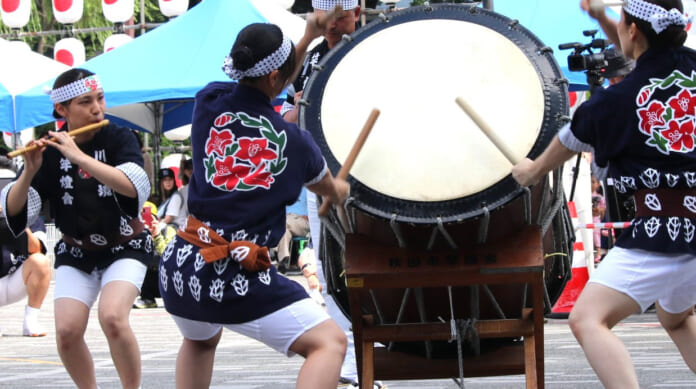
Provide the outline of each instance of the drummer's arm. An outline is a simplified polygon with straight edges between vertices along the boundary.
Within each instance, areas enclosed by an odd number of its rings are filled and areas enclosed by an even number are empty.
[[[617,22],[607,16],[604,6],[598,9],[592,9],[589,4],[594,0],[581,0],[580,7],[589,14],[589,16],[597,20],[602,30],[610,41],[620,50],[621,46],[617,30]]]
[[[341,204],[345,201],[349,194],[350,186],[345,180],[333,177],[330,171],[327,170],[327,172],[321,180],[313,184],[307,186],[307,189],[319,195],[327,197],[333,204]]]
[[[527,158],[521,161],[513,167],[512,172],[513,178],[522,186],[527,186],[535,184],[543,177],[553,169],[559,166],[576,154],[576,152],[569,149],[560,142],[558,136],[554,136],[553,140],[541,155],[535,161]]]

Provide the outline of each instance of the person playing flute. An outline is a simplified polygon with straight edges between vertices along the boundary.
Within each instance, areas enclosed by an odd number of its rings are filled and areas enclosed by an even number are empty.
[[[64,235],[55,247],[56,269],[54,296],[55,323],[57,348],[63,364],[78,388],[97,389],[94,363],[84,337],[91,308],[100,293],[98,308],[99,322],[109,344],[111,355],[123,388],[139,388],[141,381],[141,365],[139,347],[129,323],[129,312],[142,284],[147,265],[153,258],[153,238],[137,217],[150,192],[150,184],[143,167],[143,160],[136,137],[129,129],[110,125],[72,137],[68,132],[103,120],[105,111],[104,92],[98,77],[87,70],[77,68],[66,71],[57,77],[50,95],[54,105],[54,116],[66,120],[58,132],[48,131],[52,138],[31,141],[38,147],[23,154],[24,167],[17,179],[6,186],[0,193],[0,201],[10,230],[16,236],[35,219],[44,201],[48,201],[57,226]]]

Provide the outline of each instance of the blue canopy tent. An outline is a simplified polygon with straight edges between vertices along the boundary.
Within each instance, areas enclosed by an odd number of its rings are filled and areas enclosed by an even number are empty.
[[[567,57],[573,50],[559,50],[558,46],[563,43],[576,42],[583,44],[589,43],[591,38],[583,36],[583,31],[595,29],[599,31],[597,38],[604,37],[598,23],[581,9],[577,0],[560,0],[556,1],[538,0],[521,1],[517,0],[494,0],[494,11],[510,18],[519,20],[520,24],[536,35],[540,40],[553,49],[556,60],[561,67],[565,76],[570,81],[570,91],[584,90],[588,89],[586,77],[583,72],[573,72],[568,70]],[[610,15],[615,15],[612,10],[607,10]]]
[[[98,74],[104,87],[107,109],[134,103],[148,103],[140,109],[147,109],[154,113],[151,125],[146,127],[138,123],[127,122],[130,127],[158,133],[190,123],[192,100],[196,92],[211,81],[230,81],[221,69],[224,57],[228,54],[238,32],[248,24],[256,22],[272,22],[280,25],[291,38],[298,39],[304,31],[304,20],[283,10],[287,15],[273,13],[262,0],[205,0],[184,14],[116,49],[93,58],[80,66]],[[51,103],[44,97],[41,102],[32,101],[36,96],[43,94],[43,86],[39,86],[17,96],[18,127],[23,128],[51,121]],[[114,121],[124,120],[111,116]],[[122,113],[123,109],[113,109]]]
[[[26,128],[33,127],[33,125],[22,125],[15,109],[15,96],[56,75],[70,68],[65,65],[32,51],[23,41],[8,41],[0,39],[0,87],[0,132],[16,133]],[[48,101],[47,95],[42,93],[34,98],[43,101]]]

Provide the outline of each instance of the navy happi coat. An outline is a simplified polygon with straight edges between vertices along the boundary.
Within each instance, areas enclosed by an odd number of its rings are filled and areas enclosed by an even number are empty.
[[[276,246],[286,229],[285,207],[297,199],[303,185],[310,185],[319,181],[328,171],[324,159],[310,134],[283,120],[271,105],[268,97],[255,88],[230,82],[212,82],[196,94],[191,136],[194,173],[189,188],[188,208],[192,216],[207,224],[227,241],[244,240],[271,248]],[[275,267],[259,272],[248,272],[230,257],[208,264],[204,262],[198,247],[178,237],[168,245],[160,261],[160,289],[167,310],[172,314],[190,319],[214,323],[240,323],[254,320],[307,297],[305,290],[298,283],[278,274]]]
[[[649,49],[638,58],[635,70],[619,83],[596,93],[578,108],[569,127],[562,129],[559,136],[563,144],[576,151],[593,151],[598,166],[607,168],[607,176],[613,180],[616,191],[629,195],[640,189],[670,188],[686,190],[679,202],[688,217],[668,216],[637,217],[630,228],[619,237],[616,244],[621,247],[672,253],[696,253],[696,160],[696,52],[687,48],[672,49]],[[648,196],[645,205],[652,210],[661,210],[660,201]]]

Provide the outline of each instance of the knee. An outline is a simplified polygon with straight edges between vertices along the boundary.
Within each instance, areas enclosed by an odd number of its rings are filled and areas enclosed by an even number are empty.
[[[579,342],[583,342],[582,341],[583,336],[587,334],[591,334],[593,330],[599,323],[594,320],[592,316],[585,315],[573,309],[570,314],[568,319],[568,323],[572,333]]]
[[[337,325],[336,328],[332,333],[330,338],[331,340],[327,346],[331,348],[337,354],[341,355],[341,358],[345,357],[347,346],[347,338],[344,332]]]
[[[100,310],[99,315],[99,321],[103,331],[107,338],[113,339],[114,338],[118,338],[128,326],[127,318],[122,317],[114,311],[104,311]]]
[[[79,330],[79,328],[66,325],[61,325],[56,322],[56,343],[59,350],[67,350],[80,341],[84,335],[82,331]]]
[[[28,266],[31,270],[31,274],[36,276],[38,278],[45,278],[49,276],[51,271],[50,261],[47,256],[39,253],[36,253],[29,256],[25,262],[25,266]]]

